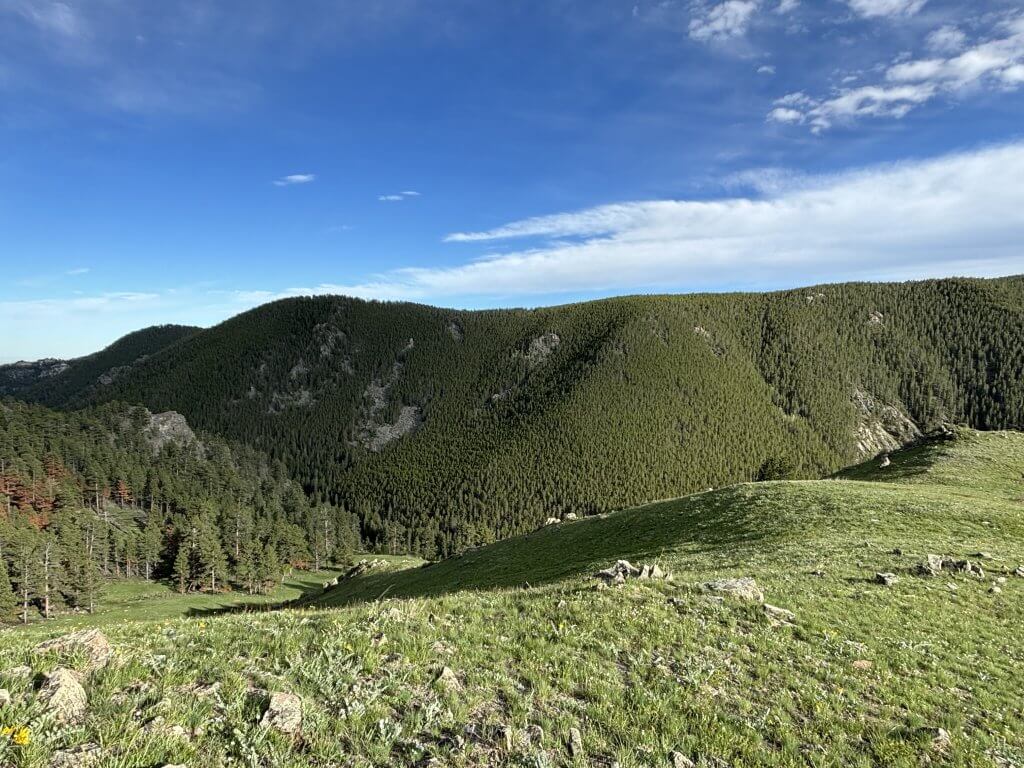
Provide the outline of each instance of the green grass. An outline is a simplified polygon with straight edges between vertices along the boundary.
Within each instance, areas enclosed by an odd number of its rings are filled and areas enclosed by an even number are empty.
[[[163,765],[330,766],[667,766],[673,749],[704,766],[1012,766],[1024,764],[1024,639],[1024,580],[1011,574],[1024,560],[1024,435],[963,433],[957,441],[908,450],[884,470],[869,462],[833,480],[748,484],[556,526],[467,553],[454,560],[346,581],[322,594],[314,590],[309,607],[283,611],[125,622],[119,609],[97,616],[119,651],[114,662],[89,680],[90,716],[80,728],[62,730],[46,723],[30,682],[1,672],[22,663],[44,673],[59,660],[31,654],[39,632],[0,634],[0,687],[9,687],[16,703],[0,711],[0,725],[31,725],[32,744],[0,752],[0,765],[44,767],[55,749],[84,742],[103,745],[105,766],[140,768]],[[795,626],[773,626],[755,605],[708,599],[698,584],[731,574],[755,576],[771,603],[796,612]],[[290,691],[302,696],[305,720],[302,736],[293,740],[259,727],[263,699],[253,689]],[[674,578],[597,591],[588,574],[620,557],[663,565]],[[986,580],[952,574],[930,579],[912,573],[927,552],[962,557],[989,551]],[[181,740],[144,728],[156,716],[204,735]],[[445,665],[459,677],[461,690],[444,689],[434,681]],[[566,746],[571,727],[581,731],[584,755],[571,757]],[[901,578],[892,589],[872,583],[876,571],[893,571]],[[214,696],[196,696],[189,686],[221,682]],[[932,743],[939,727],[950,733],[948,747]],[[990,593],[995,577],[1006,573],[1001,594]]]

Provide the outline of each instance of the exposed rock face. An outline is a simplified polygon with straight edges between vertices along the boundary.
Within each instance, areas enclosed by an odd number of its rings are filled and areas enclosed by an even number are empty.
[[[943,571],[963,573],[981,578],[985,576],[984,569],[978,564],[970,560],[958,560],[950,558],[944,558],[938,555],[929,554],[924,562],[917,566],[917,574],[927,576],[937,576]]]
[[[560,344],[561,340],[559,336],[552,332],[548,332],[540,336],[532,339],[527,350],[523,356],[529,368],[533,369],[545,363],[550,356]]]
[[[302,388],[295,391],[282,393],[273,391],[268,411],[273,414],[277,414],[282,412],[289,408],[298,408],[309,407],[314,401],[310,390]]]
[[[302,703],[300,697],[289,693],[276,692],[271,694],[268,707],[261,720],[261,726],[273,729],[285,734],[292,735],[301,730],[302,720]]]
[[[385,380],[375,379],[370,383],[364,393],[363,415],[356,441],[373,452],[378,452],[397,440],[416,431],[423,423],[422,408],[414,405],[403,405],[394,422],[383,422],[383,416],[388,404],[390,390],[404,369],[403,356],[414,348],[414,340],[410,338],[405,347],[399,352],[398,359],[393,365],[389,376]]]
[[[109,661],[113,654],[113,649],[105,635],[97,629],[87,629],[41,643],[35,647],[34,652],[39,653],[54,652],[61,655],[80,653],[87,657],[89,670],[94,670],[104,667]]]
[[[717,343],[710,331],[709,331],[704,327],[699,325],[694,327],[694,333],[708,343],[709,346],[713,354],[717,357],[721,357],[725,354],[725,350],[721,345]]]
[[[455,321],[451,321],[448,326],[448,330],[453,339],[457,342],[462,342],[464,339],[464,331],[461,325]]]
[[[162,413],[150,415],[149,424],[144,433],[145,438],[155,454],[159,453],[164,447],[171,444],[184,445],[197,441],[193,431],[189,426],[184,416],[174,411],[170,411]]]
[[[71,366],[67,361],[51,358],[34,361],[20,361],[0,366],[0,395],[11,393],[31,385],[40,380],[60,375]]]
[[[923,435],[917,425],[897,407],[880,402],[873,395],[861,390],[855,390],[852,399],[858,415],[858,422],[855,433],[857,451],[863,456],[871,456],[894,451],[918,440]]]
[[[88,704],[85,691],[75,674],[67,668],[59,667],[48,676],[39,693],[39,698],[45,705],[48,712],[52,714],[57,722],[63,724],[71,724],[79,722],[85,715]]]
[[[731,597],[744,601],[764,603],[764,594],[753,578],[749,577],[725,579],[707,582],[702,586],[706,591]]]

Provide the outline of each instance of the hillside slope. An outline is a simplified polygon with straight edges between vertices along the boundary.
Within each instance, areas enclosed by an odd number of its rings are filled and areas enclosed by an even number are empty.
[[[196,327],[173,325],[162,325],[146,328],[126,335],[99,352],[83,357],[70,360],[49,359],[0,365],[0,396],[8,395],[43,403],[58,403],[91,396],[124,374],[133,366],[180,340],[188,337],[201,330]]]
[[[39,633],[0,632],[0,683],[11,690],[12,705],[0,709],[0,726],[31,729],[29,745],[0,744],[0,759],[22,768],[48,766],[54,752],[87,748],[117,766],[249,764],[283,766],[614,766],[622,768],[752,766],[1006,767],[1024,761],[1024,722],[1019,683],[1024,671],[1024,577],[1015,574],[1024,559],[1024,434],[960,432],[956,440],[893,455],[891,465],[857,468],[860,479],[747,484],[561,525],[466,553],[462,558],[396,575],[358,577],[324,593],[320,602],[342,606],[157,622],[116,620],[105,628],[115,648],[114,662],[86,680],[90,710],[81,728],[59,729],[49,721],[31,679],[12,670],[26,664],[36,674],[83,660],[31,652]],[[668,569],[672,578],[599,589],[590,573],[626,556]],[[281,734],[263,720],[270,692],[294,694],[302,715],[299,734]],[[754,577],[769,603],[792,614],[706,591],[704,582],[734,576]],[[984,550],[984,577],[946,569],[937,576],[918,576],[915,566],[931,553],[961,560]],[[918,482],[922,476],[959,479],[959,484]],[[889,587],[875,582],[880,570],[897,576]]]
[[[182,413],[199,428],[246,442],[282,460],[312,496],[354,510],[370,545],[434,557],[532,529],[547,517],[601,512],[754,478],[768,458],[794,464],[804,477],[816,477],[912,440],[942,423],[961,422],[984,429],[1024,427],[1024,277],[995,280],[949,280],[895,285],[847,284],[767,294],[632,297],[535,310],[461,312],[414,305],[370,303],[334,297],[293,299],[269,304],[185,339],[134,367],[107,387],[67,395],[63,404],[115,398]]]

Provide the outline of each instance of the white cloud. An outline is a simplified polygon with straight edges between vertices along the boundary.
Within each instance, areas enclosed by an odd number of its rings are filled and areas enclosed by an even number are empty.
[[[926,4],[927,0],[848,0],[850,7],[857,13],[865,17],[906,16],[914,15]]]
[[[744,35],[760,5],[760,0],[726,0],[704,10],[701,16],[692,19],[689,25],[689,34],[691,38],[703,42],[724,41]]]
[[[78,268],[74,268],[66,271],[65,274],[69,276],[77,276],[89,273],[91,270],[87,267],[80,267]]]
[[[938,53],[947,54],[955,53],[961,50],[965,47],[967,38],[965,34],[958,28],[954,25],[945,25],[935,30],[929,34],[926,40],[926,44],[929,49]]]
[[[885,72],[885,83],[852,88],[841,88],[830,98],[814,99],[802,93],[788,95],[776,101],[768,116],[769,121],[807,124],[817,133],[838,123],[849,122],[862,117],[882,117],[901,118],[917,107],[939,96],[974,86],[1014,89],[1024,83],[1024,15],[1002,24],[1002,36],[976,44],[955,56],[902,60],[888,67]]]
[[[776,7],[775,12],[781,14],[789,13],[795,10],[800,4],[800,0],[780,0],[779,5]]]
[[[416,191],[407,190],[399,193],[380,195],[377,199],[382,202],[399,202],[411,197],[420,197],[422,194]]]
[[[75,8],[63,2],[54,2],[34,0],[23,0],[19,2],[15,2],[8,6],[14,10],[41,30],[48,33],[53,33],[68,38],[77,38],[85,36],[88,30],[85,22]]]
[[[330,286],[331,291],[374,297],[441,301],[450,297],[521,296],[576,292],[658,290],[735,284],[739,278],[746,287],[809,283],[820,280],[905,278],[954,274],[994,275],[1021,271],[1024,266],[1019,247],[1024,229],[1024,142],[913,163],[906,163],[817,178],[794,176],[790,182],[776,169],[770,169],[760,200],[741,197],[708,201],[671,200],[630,202],[514,222],[487,231],[455,233],[445,239],[460,243],[500,242],[524,237],[554,240],[550,244],[491,255],[456,267],[402,269],[363,283]]]
[[[776,67],[772,65],[762,65],[756,70],[758,74],[770,75],[774,75],[776,72]]]
[[[287,186],[311,183],[316,179],[316,174],[291,174],[278,179],[272,183],[276,186]]]

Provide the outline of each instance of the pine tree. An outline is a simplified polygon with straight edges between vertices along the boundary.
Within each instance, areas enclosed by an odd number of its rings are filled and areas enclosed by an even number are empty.
[[[179,535],[178,545],[173,567],[173,576],[176,583],[178,591],[183,594],[191,588],[192,580],[192,558],[191,554],[192,546],[191,536]]]
[[[163,537],[162,522],[157,512],[152,509],[148,512],[146,524],[142,532],[140,544],[140,556],[142,560],[145,580],[151,580],[155,567],[159,560],[163,545]]]
[[[17,600],[10,581],[5,560],[0,555],[0,623],[4,623],[9,621],[14,617],[17,604]]]

